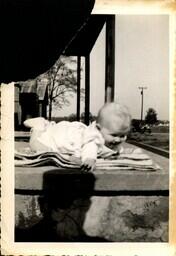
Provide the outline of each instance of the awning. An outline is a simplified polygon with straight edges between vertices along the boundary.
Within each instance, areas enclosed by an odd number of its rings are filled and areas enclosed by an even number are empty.
[[[110,15],[91,15],[74,39],[71,42],[66,49],[64,53],[69,56],[85,56],[89,55],[99,35],[109,16],[112,16]]]
[[[34,78],[40,74],[48,70],[55,62],[67,47],[69,43],[74,37],[77,32],[83,25],[89,17],[94,5],[94,0],[25,0],[0,0],[0,30],[1,36],[0,59],[0,82],[20,81]]]

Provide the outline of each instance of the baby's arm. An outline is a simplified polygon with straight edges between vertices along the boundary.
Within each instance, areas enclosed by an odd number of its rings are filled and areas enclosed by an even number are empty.
[[[81,154],[82,161],[81,170],[86,171],[93,171],[94,168],[96,163],[97,155],[98,146],[97,145],[94,141],[92,141],[88,142],[89,143],[83,145],[82,150],[82,156]]]

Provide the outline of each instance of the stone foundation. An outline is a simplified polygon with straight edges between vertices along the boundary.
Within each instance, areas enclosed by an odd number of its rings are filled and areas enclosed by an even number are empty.
[[[44,240],[53,236],[54,241],[81,241],[81,237],[90,237],[92,242],[98,238],[103,241],[126,242],[168,242],[168,211],[169,213],[168,197],[166,196],[93,196],[90,198],[75,199],[69,208],[53,208],[49,207],[48,202],[37,196],[31,196],[15,195],[16,201],[15,220],[18,231],[25,231],[29,230],[32,236],[32,232],[44,235],[45,231],[47,233]],[[19,233],[17,233],[17,240],[20,239]]]

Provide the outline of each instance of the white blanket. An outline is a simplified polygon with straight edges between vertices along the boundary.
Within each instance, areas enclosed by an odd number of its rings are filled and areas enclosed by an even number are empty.
[[[111,157],[111,159],[106,159],[98,158],[96,162],[96,169],[113,170],[127,170],[150,171],[154,171],[162,168],[155,163],[153,163],[152,159],[146,154],[145,154],[139,149],[126,148],[118,155]],[[15,166],[29,167],[46,166],[46,165],[51,166],[55,166],[61,168],[70,168],[79,169],[81,165],[81,160],[72,156],[72,155],[56,153],[56,152],[35,153],[30,151],[30,148],[23,148],[19,151],[15,151]]]

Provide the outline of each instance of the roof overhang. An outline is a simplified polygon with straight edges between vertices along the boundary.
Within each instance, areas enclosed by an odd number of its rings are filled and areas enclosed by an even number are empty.
[[[0,16],[1,36],[0,59],[0,82],[22,81],[30,78],[34,78],[38,75],[48,70],[55,62],[63,52],[76,33],[82,26],[89,17],[93,8],[95,0],[27,0],[29,1],[21,0],[0,0]]]
[[[65,55],[72,56],[85,56],[89,55],[101,31],[103,27],[106,22],[109,15],[91,15],[88,20],[84,23],[84,25],[77,34],[73,41],[70,43],[64,52]]]

